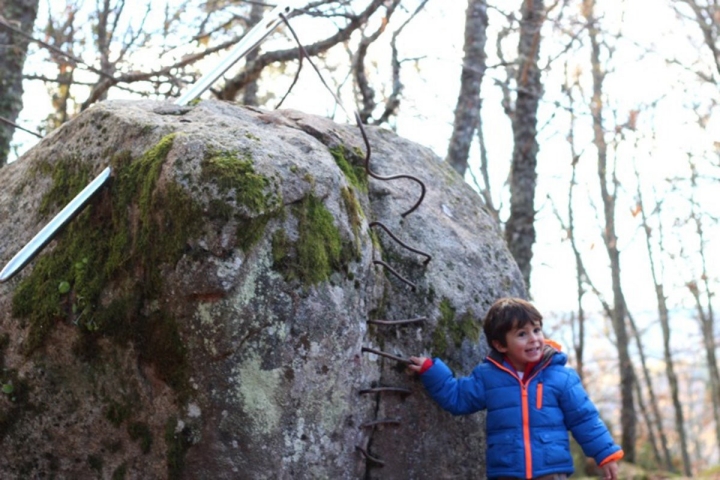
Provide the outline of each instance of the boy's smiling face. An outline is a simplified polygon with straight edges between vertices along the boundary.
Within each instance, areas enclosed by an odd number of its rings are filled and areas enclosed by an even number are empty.
[[[508,360],[518,372],[524,372],[528,364],[537,362],[542,358],[544,345],[544,337],[540,323],[529,322],[522,327],[515,326],[506,334],[504,346],[498,341],[492,342],[495,349],[504,354]]]

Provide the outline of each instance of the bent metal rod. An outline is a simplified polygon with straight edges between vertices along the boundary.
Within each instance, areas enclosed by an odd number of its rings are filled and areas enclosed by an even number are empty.
[[[110,178],[112,171],[109,165],[23,247],[4,267],[0,273],[0,283],[7,281],[16,274],[40,252],[45,245],[50,242],[63,226],[73,219]],[[288,16],[294,9],[293,4],[298,0],[289,0],[281,3],[264,17],[260,22],[243,36],[233,49],[214,68],[204,75],[183,94],[173,102],[177,105],[186,105],[197,98],[205,91],[236,62],[255,48],[279,25],[283,22],[283,16]]]

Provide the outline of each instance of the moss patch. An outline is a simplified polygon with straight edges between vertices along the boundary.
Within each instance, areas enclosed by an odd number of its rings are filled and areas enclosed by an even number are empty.
[[[190,437],[190,430],[186,427],[178,431],[178,420],[175,418],[171,418],[166,422],[164,439],[166,444],[167,457],[168,480],[176,480],[181,478],[185,463],[185,455],[192,444]]]
[[[264,234],[267,224],[270,220],[278,215],[277,213],[273,213],[269,214],[263,215],[239,223],[236,234],[238,241],[238,245],[243,252],[246,253],[261,239]]]
[[[456,328],[461,332],[455,336],[461,340],[455,340],[457,346],[460,344],[463,338],[466,338],[475,343],[479,341],[481,334],[482,328],[480,320],[476,318],[468,311],[461,317],[460,322],[456,323]]]
[[[143,422],[133,422],[128,425],[127,430],[131,439],[139,443],[142,453],[147,454],[150,452],[153,441],[152,434],[147,424]]]
[[[157,182],[161,169],[174,140],[174,135],[168,135],[134,162],[128,153],[117,154],[112,161],[114,176],[112,188],[103,192],[58,236],[56,249],[40,257],[30,275],[23,280],[15,291],[12,308],[13,315],[29,323],[29,332],[24,348],[27,355],[42,347],[57,321],[71,322],[78,326],[81,337],[73,349],[83,360],[90,361],[97,355],[96,340],[103,336],[120,343],[131,341],[137,346],[142,361],[153,365],[161,378],[177,389],[186,386],[185,352],[175,319],[162,309],[148,315],[146,305],[158,296],[162,289],[164,265],[173,266],[188,249],[188,240],[199,234],[202,210],[179,185],[170,182],[158,189]],[[54,165],[53,186],[42,204],[57,205],[68,203],[86,183],[87,173],[82,165],[71,158]],[[110,284],[114,285],[117,297],[107,305],[102,304],[101,295]]]
[[[126,478],[127,470],[127,465],[126,463],[122,463],[121,465],[116,468],[112,475],[112,480],[123,480]]]
[[[368,192],[368,178],[364,166],[355,164],[353,160],[358,158],[357,152],[352,152],[341,145],[336,147],[331,148],[330,151],[338,166],[344,174],[349,183],[358,190],[364,192]],[[361,155],[359,159],[363,158]]]
[[[280,195],[271,189],[271,183],[269,179],[255,172],[252,160],[249,154],[242,155],[236,152],[213,152],[208,155],[201,164],[202,169],[201,176],[202,181],[215,183],[226,200],[213,200],[210,206],[213,217],[228,221],[234,217],[238,219],[237,236],[239,247],[246,253],[261,239],[269,220],[279,215],[281,211],[282,201]],[[232,204],[243,206],[247,211],[236,211]]]
[[[137,325],[137,330],[133,336],[133,341],[140,351],[140,359],[155,366],[158,376],[175,390],[186,393],[187,383],[189,376],[189,369],[186,358],[186,348],[181,338],[174,318],[165,311],[161,310],[151,315],[146,321]]]
[[[294,208],[293,213],[298,218],[299,240],[295,246],[297,255],[294,270],[301,281],[306,284],[316,284],[328,278],[334,268],[340,268],[340,255],[342,246],[339,232],[330,213],[325,207],[321,200],[310,194],[304,199],[299,207]]]
[[[82,164],[78,158],[71,156],[59,161],[64,164],[69,168],[53,168],[51,164],[47,161],[41,162],[33,169],[33,173],[52,174],[52,185],[49,191],[43,198],[38,211],[43,217],[47,217],[52,213],[65,206],[63,200],[72,198],[75,194],[83,189],[90,181],[90,170],[89,166]],[[70,170],[73,174],[67,175]]]
[[[447,298],[443,298],[440,304],[440,317],[432,337],[433,356],[441,356],[445,354],[451,342],[457,349],[461,346],[463,339],[467,338],[473,342],[478,342],[480,337],[481,329],[481,323],[470,312],[466,312],[458,321],[456,318],[456,310]]]
[[[292,264],[291,260],[292,244],[284,229],[278,229],[273,234],[271,242],[272,244],[272,255],[274,268],[284,273],[287,279],[292,273]]]
[[[233,207],[228,203],[222,200],[216,199],[211,199],[209,203],[208,216],[211,219],[216,219],[221,221],[226,222],[230,221],[233,217],[235,212]]]
[[[127,403],[121,403],[113,401],[106,406],[104,413],[106,419],[116,427],[118,427],[126,420],[130,417],[131,413],[131,406]]]
[[[152,433],[149,427],[145,422],[137,421],[129,421],[137,411],[138,400],[126,397],[121,401],[110,401],[106,406],[104,412],[105,418],[117,428],[126,422],[126,429],[130,438],[134,441],[138,443],[143,454],[149,453],[153,442],[153,438]]]
[[[298,220],[298,238],[297,242],[292,243],[283,230],[279,230],[274,233],[272,240],[273,267],[284,275],[287,281],[299,280],[305,285],[313,285],[328,279],[332,272],[346,269],[349,262],[357,256],[351,242],[343,242],[339,231],[334,223],[334,219],[321,200],[310,194],[301,201],[298,206],[293,207],[292,212]]]
[[[247,154],[243,156],[236,152],[222,152],[220,153],[212,153],[202,161],[201,180],[214,182],[218,187],[220,192],[230,198],[234,199],[237,204],[245,206],[252,212],[262,212],[273,206],[277,208],[281,200],[273,193],[268,193],[267,188],[270,184],[269,179],[255,172],[251,157]]]
[[[92,454],[87,456],[87,460],[88,464],[92,470],[94,470],[99,473],[101,473],[103,468],[103,464],[104,464],[102,457],[101,457],[97,455],[92,455]]]
[[[5,435],[7,435],[26,412],[31,411],[33,408],[29,401],[29,385],[23,380],[19,378],[17,370],[6,368],[4,361],[5,350],[10,344],[8,333],[0,335],[0,443]]]
[[[341,193],[352,229],[354,234],[357,254],[360,254],[361,241],[360,232],[361,220],[366,217],[356,196],[351,188],[342,188]]]

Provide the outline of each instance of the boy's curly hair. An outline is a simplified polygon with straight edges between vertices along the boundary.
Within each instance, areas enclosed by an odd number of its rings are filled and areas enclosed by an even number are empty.
[[[529,302],[519,298],[507,297],[496,300],[488,311],[483,321],[483,329],[489,346],[494,350],[493,342],[498,341],[501,345],[506,346],[506,335],[512,328],[521,328],[530,323],[542,325],[542,316],[536,308]]]

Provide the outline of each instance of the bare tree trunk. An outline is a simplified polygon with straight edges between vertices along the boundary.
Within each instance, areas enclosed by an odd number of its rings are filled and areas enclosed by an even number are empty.
[[[622,433],[621,444],[628,462],[635,462],[636,419],[633,396],[634,378],[629,352],[629,341],[625,323],[626,311],[620,276],[620,257],[615,230],[615,204],[617,187],[611,193],[608,188],[607,155],[607,145],[604,137],[603,120],[603,87],[604,75],[600,61],[600,43],[598,37],[598,28],[594,13],[595,0],[583,0],[583,12],[586,18],[591,44],[591,60],[593,76],[593,92],[591,106],[594,134],[594,143],[597,149],[598,165],[598,174],[604,209],[605,229],[603,237],[610,262],[614,307],[612,313],[612,322],[616,337],[620,373],[621,421]]]
[[[100,70],[111,75],[114,69],[110,59],[110,47],[114,34],[114,26],[110,19],[113,14],[117,20],[122,12],[123,4],[120,5],[118,11],[113,11],[109,0],[103,0],[102,5],[98,1],[97,8],[98,21],[97,28],[96,41],[100,63]],[[107,92],[103,92],[105,93],[98,99],[105,100],[107,96]]]
[[[462,177],[466,173],[469,150],[479,121],[480,109],[480,89],[486,66],[485,46],[487,38],[486,30],[488,23],[486,0],[468,0],[465,29],[464,58],[461,76],[461,84],[456,109],[452,136],[448,148],[446,160]]]
[[[243,87],[242,102],[245,105],[258,106],[258,79],[256,78]],[[252,4],[249,18],[248,29],[253,27],[263,19],[264,7],[262,3],[258,2]],[[246,56],[246,62],[252,62],[258,57],[259,53],[257,48],[249,52]]]
[[[577,315],[577,332],[575,332],[575,322],[573,322],[573,344],[576,357],[578,373],[584,385],[584,349],[585,327],[585,313],[582,302],[585,291],[583,279],[584,277],[584,269],[579,250],[576,243],[575,236],[574,210],[573,205],[574,189],[576,182],[576,173],[577,157],[573,154],[573,170],[571,183],[569,191],[568,214],[569,221],[568,230],[576,265],[576,287],[578,308]]]
[[[691,464],[688,453],[688,449],[682,405],[679,395],[678,381],[670,348],[671,336],[669,313],[663,285],[659,279],[655,266],[656,260],[651,240],[651,234],[652,230],[649,225],[642,194],[640,175],[636,167],[635,172],[637,180],[637,201],[645,233],[646,246],[648,254],[653,281],[655,288],[658,312],[663,336],[663,350],[667,377],[670,387],[672,400],[675,413],[675,428],[679,437],[685,476],[691,476]],[[667,440],[661,425],[661,418],[654,392],[648,379],[646,379],[651,399],[653,411],[658,425],[665,461],[665,466],[670,472],[675,471],[667,445]],[[662,253],[662,229],[659,228],[658,242]],[[660,218],[660,206],[658,205],[656,211],[658,219]]]
[[[22,73],[28,47],[28,41],[0,24],[0,116],[10,122],[15,122],[22,108],[23,80]],[[0,0],[0,15],[4,21],[30,35],[37,15],[39,0]],[[15,130],[11,125],[0,124],[0,167],[4,166],[7,162],[10,144]]]
[[[370,85],[366,72],[365,64],[369,47],[384,33],[387,26],[387,22],[382,22],[380,26],[374,32],[367,36],[362,31],[362,36],[352,62],[352,69],[356,87],[358,91],[358,103],[362,105],[359,112],[360,118],[363,123],[368,123],[377,105],[375,98],[375,91]],[[398,0],[394,0],[386,4],[386,19],[390,18],[400,2]],[[394,56],[397,51],[393,51]]]
[[[657,399],[650,376],[643,344],[636,324],[632,316],[628,313],[629,322],[637,345],[645,384],[648,391],[650,406],[652,410],[655,424],[659,435],[664,455],[664,463],[660,457],[659,451],[655,443],[654,436],[650,430],[653,444],[653,449],[656,453],[656,459],[659,466],[664,464],[667,469],[672,472],[676,470],[673,465],[668,448],[668,445],[662,422],[662,417],[660,413]],[[645,409],[641,388],[638,381],[637,389],[638,395],[638,403],[641,409]],[[677,386],[677,380],[675,377],[675,386]],[[681,445],[684,445],[684,440],[681,440]],[[684,432],[681,438],[684,438]]]
[[[498,225],[500,225],[500,218],[499,214],[500,206],[495,207],[493,199],[489,171],[489,163],[485,139],[483,129],[482,113],[478,116],[477,135],[480,153],[479,158],[479,169],[483,182],[482,187],[471,169],[467,169],[485,203],[485,207],[489,214],[494,218]]]
[[[636,382],[636,390],[638,401],[638,405],[646,425],[648,432],[648,436],[655,459],[658,466],[663,464],[659,449],[657,447],[657,442],[655,438],[654,430],[660,426],[653,427],[653,420],[651,419],[644,402],[643,394],[639,382]]]
[[[523,0],[521,9],[520,36],[518,48],[519,66],[516,77],[517,95],[512,123],[514,138],[514,147],[510,177],[510,215],[505,226],[505,237],[510,250],[522,273],[527,289],[530,290],[530,280],[532,253],[532,248],[535,241],[535,230],[534,223],[535,215],[534,200],[537,177],[536,171],[538,147],[537,138],[537,111],[542,92],[538,62],[541,39],[541,29],[545,19],[544,0]]]
[[[577,165],[580,157],[576,150],[575,139],[575,125],[576,117],[574,108],[575,102],[573,95],[573,90],[576,85],[571,85],[568,73],[568,66],[566,62],[564,70],[565,78],[564,90],[568,99],[570,122],[567,139],[570,147],[572,173],[568,193],[568,209],[567,214],[568,222],[567,227],[561,220],[561,226],[567,233],[574,254],[576,269],[576,289],[578,308],[576,320],[573,314],[571,325],[573,334],[573,346],[575,353],[578,373],[584,386],[584,349],[585,327],[585,313],[582,302],[585,291],[583,278],[585,278],[583,263],[576,243],[574,213],[574,196],[577,173]]]
[[[715,294],[710,288],[705,249],[706,240],[702,221],[696,210],[696,203],[693,197],[691,217],[695,223],[699,241],[699,252],[702,268],[700,286],[695,280],[687,284],[695,300],[700,322],[709,373],[709,378],[712,407],[716,430],[716,444],[720,449],[720,374],[718,370],[717,360],[715,351],[714,316],[712,301]],[[693,192],[697,185],[697,171],[691,161],[692,174],[691,179]],[[706,308],[703,305],[702,295],[706,300]],[[700,291],[701,285],[704,291]]]

